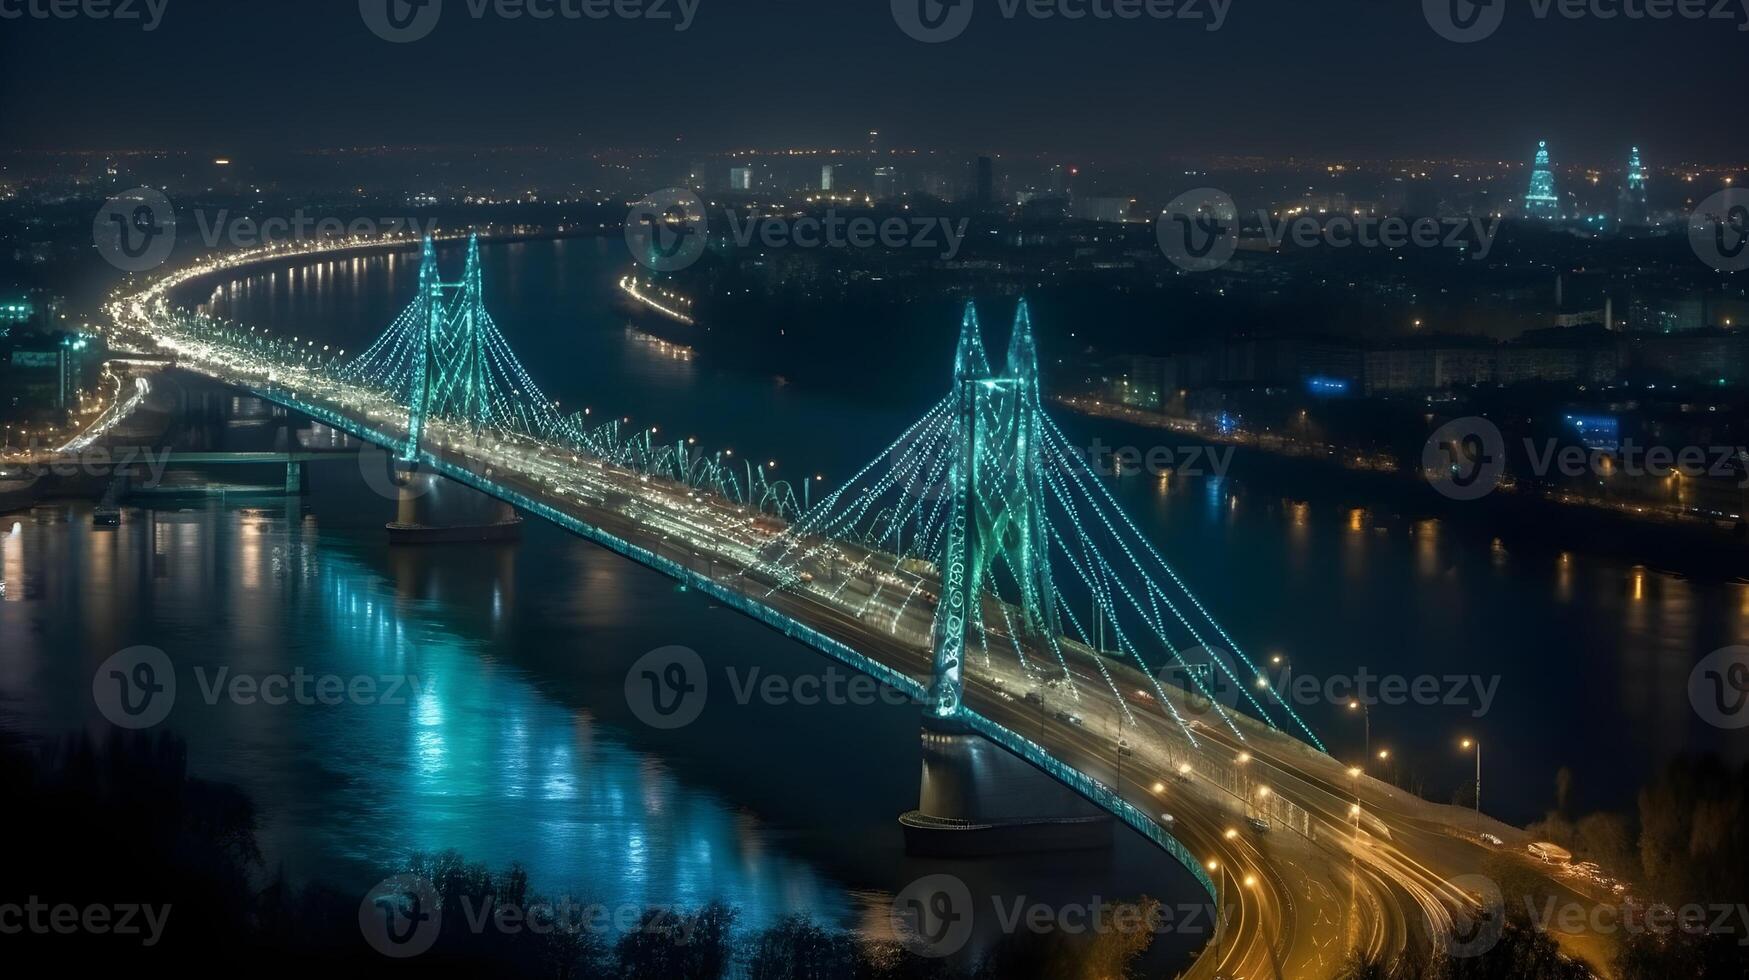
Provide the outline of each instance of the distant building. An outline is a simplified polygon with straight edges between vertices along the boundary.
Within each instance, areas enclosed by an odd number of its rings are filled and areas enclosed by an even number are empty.
[[[36,316],[36,305],[26,298],[0,299],[0,329],[6,329],[11,327],[30,323]]]
[[[103,345],[99,339],[73,333],[32,332],[12,335],[0,341],[0,410],[9,415],[26,415],[67,410],[76,404],[79,393],[95,385],[105,355]]]
[[[1701,295],[1673,292],[1637,292],[1630,298],[1627,331],[1633,333],[1675,333],[1704,329],[1710,325],[1706,298]]]
[[[835,182],[835,177],[834,166],[828,164],[821,167],[820,183],[819,186],[821,191],[828,192],[834,190]]]
[[[32,329],[38,331],[52,331],[64,302],[63,298],[42,289],[31,290],[13,293],[0,293],[0,337],[18,329]]]
[[[889,199],[897,195],[897,169],[890,166],[877,166],[874,171],[873,192],[877,199]]]
[[[1661,381],[1735,385],[1749,383],[1749,335],[1741,331],[1708,329],[1668,335],[1627,335],[1623,341],[1624,369],[1636,378],[1656,379]]]
[[[1625,227],[1645,227],[1650,221],[1647,191],[1647,176],[1641,160],[1640,148],[1636,146],[1632,150],[1618,208],[1618,222]]]
[[[1112,197],[1081,197],[1074,199],[1071,211],[1074,217],[1079,220],[1112,223],[1120,223],[1128,221],[1131,199]]]
[[[730,189],[734,191],[751,191],[753,182],[753,172],[751,167],[736,167],[730,169]]]
[[[1542,140],[1538,147],[1529,186],[1524,201],[1524,215],[1530,218],[1553,219],[1560,217],[1560,202],[1558,197],[1547,142]]]
[[[1494,380],[1497,358],[1494,344],[1475,338],[1453,337],[1368,351],[1364,355],[1365,393],[1369,395],[1439,391],[1455,386],[1490,382]]]

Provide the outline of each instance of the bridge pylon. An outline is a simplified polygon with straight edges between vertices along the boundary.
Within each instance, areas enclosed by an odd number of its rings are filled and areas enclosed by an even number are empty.
[[[954,426],[948,449],[951,459],[946,486],[951,508],[942,563],[943,591],[931,638],[934,652],[930,710],[937,720],[951,719],[959,712],[963,698],[963,671],[970,635],[982,635],[983,597],[995,568],[1002,564],[1018,584],[1022,625],[1030,635],[1055,635],[1059,630],[1056,595],[1049,564],[1050,532],[1045,510],[1042,446],[1044,437],[1035,339],[1026,302],[1020,302],[1002,375],[991,372],[976,311],[969,302],[963,315],[954,374]]]
[[[1043,453],[1045,431],[1039,392],[1037,352],[1029,310],[1021,301],[1001,374],[991,370],[976,311],[969,302],[963,315],[954,372],[953,427],[945,448],[950,460],[946,479],[949,513],[941,565],[943,588],[933,627],[933,674],[922,730],[922,771],[918,808],[901,816],[910,852],[939,856],[973,856],[1003,853],[1106,848],[1112,843],[1110,818],[1043,773],[963,725],[963,672],[970,642],[984,635],[985,594],[996,594],[994,575],[1000,567],[1018,586],[1019,630],[1030,636],[1055,635],[1060,629],[1049,559],[1051,533],[1045,512]]]
[[[423,242],[418,293],[414,303],[414,349],[411,362],[414,374],[409,391],[407,437],[399,458],[407,464],[416,463],[429,419],[434,415],[464,423],[476,438],[494,417],[493,390],[483,294],[478,237],[471,235],[463,278],[458,282],[443,282],[438,267],[433,240],[428,235]]]

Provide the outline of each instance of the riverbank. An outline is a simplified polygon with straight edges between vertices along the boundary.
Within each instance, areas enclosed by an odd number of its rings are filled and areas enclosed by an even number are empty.
[[[1172,445],[1232,450],[1230,473],[1285,491],[1292,499],[1322,499],[1400,512],[1406,520],[1437,518],[1497,539],[1510,547],[1594,555],[1682,575],[1729,581],[1749,581],[1749,528],[1741,523],[1728,527],[1695,518],[1672,516],[1619,503],[1603,504],[1576,499],[1561,499],[1504,487],[1478,501],[1455,501],[1440,495],[1422,478],[1378,459],[1243,438],[1224,437],[1188,419],[1177,419],[1084,398],[1062,397],[1056,401],[1085,419],[1117,423],[1137,432],[1168,433]]]

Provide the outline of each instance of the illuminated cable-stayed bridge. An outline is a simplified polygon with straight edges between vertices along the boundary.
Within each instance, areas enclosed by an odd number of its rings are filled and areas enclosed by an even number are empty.
[[[390,451],[397,480],[417,469],[458,481],[664,573],[916,699],[936,732],[958,732],[996,744],[1166,849],[1224,908],[1223,943],[1195,967],[1200,976],[1319,976],[1341,965],[1327,943],[1381,955],[1442,940],[1471,898],[1434,867],[1468,844],[1455,831],[1458,819],[1389,790],[1338,764],[1175,570],[1133,524],[1042,406],[1031,317],[1022,303],[1000,369],[991,366],[974,308],[964,314],[949,393],[858,474],[816,502],[751,464],[562,407],[543,393],[483,306],[478,244],[469,240],[462,279],[446,283],[427,239],[415,300],[364,353],[352,356],[171,308],[172,279],[111,307],[119,327],[175,352],[178,362]]]

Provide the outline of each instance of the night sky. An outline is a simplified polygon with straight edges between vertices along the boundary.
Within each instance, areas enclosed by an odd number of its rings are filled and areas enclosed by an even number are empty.
[[[0,19],[0,75],[7,90],[0,125],[6,146],[28,149],[185,148],[199,152],[240,153],[363,145],[661,147],[682,136],[691,148],[860,145],[871,127],[884,132],[888,145],[1003,152],[1039,151],[1140,158],[1229,154],[1369,158],[1420,156],[1521,160],[1539,137],[1556,143],[1565,162],[1619,163],[1629,142],[1645,145],[1649,162],[1738,162],[1749,155],[1740,102],[1749,80],[1748,0],[1730,0],[1733,20],[1667,21],[1536,19],[1531,0],[1507,0],[1506,22],[1486,41],[1458,45],[1435,34],[1419,0],[1231,0],[1222,29],[1210,33],[1211,0],[1194,0],[1198,20],[1005,20],[1002,0],[976,0],[965,33],[948,43],[922,44],[901,32],[889,0],[699,0],[691,29],[677,33],[674,21],[473,19],[469,0],[449,0],[429,37],[391,45],[368,30],[357,0],[153,0],[168,5],[155,32],[111,20]],[[0,0],[6,12],[52,0]],[[660,0],[674,18],[679,0]]]

